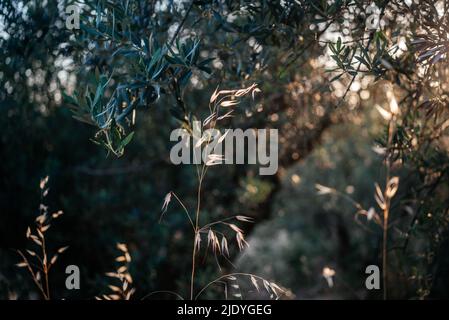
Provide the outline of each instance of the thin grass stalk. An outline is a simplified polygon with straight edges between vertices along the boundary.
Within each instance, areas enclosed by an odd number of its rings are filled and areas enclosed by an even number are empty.
[[[390,197],[386,194],[388,186],[390,180],[391,162],[391,149],[392,141],[394,130],[394,122],[395,117],[392,117],[388,124],[388,134],[387,149],[385,161],[386,171],[386,185],[384,194],[385,202],[385,207],[383,211],[383,234],[382,257],[382,262],[383,294],[383,299],[387,301],[388,293],[388,286],[387,288],[388,279],[388,225],[390,206]]]

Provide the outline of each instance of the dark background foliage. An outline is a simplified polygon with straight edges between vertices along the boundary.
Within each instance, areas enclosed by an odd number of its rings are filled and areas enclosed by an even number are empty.
[[[247,101],[237,108],[235,117],[226,124],[234,128],[279,128],[280,136],[279,172],[274,176],[258,176],[255,166],[215,166],[205,182],[203,204],[204,220],[240,213],[256,218],[254,225],[244,227],[252,246],[246,253],[230,252],[238,270],[262,274],[291,290],[289,298],[381,298],[381,292],[364,290],[365,266],[381,263],[382,230],[368,221],[356,222],[354,206],[335,195],[318,196],[314,187],[317,183],[335,188],[367,207],[375,207],[374,183],[386,180],[383,159],[371,147],[386,145],[387,126],[373,106],[385,103],[384,83],[393,83],[401,111],[400,121],[394,139],[395,174],[400,176],[400,190],[393,203],[389,248],[390,263],[389,285],[392,298],[447,298],[449,285],[448,232],[447,31],[447,1],[375,1],[379,14],[387,23],[369,30],[371,1],[113,1],[84,1],[81,5],[81,30],[67,30],[65,8],[77,1],[0,1],[0,151],[2,163],[0,167],[0,298],[36,298],[37,292],[25,271],[14,266],[20,260],[14,250],[26,247],[25,230],[36,217],[40,201],[39,180],[48,175],[50,191],[44,202],[54,211],[62,209],[66,214],[50,227],[50,246],[70,245],[52,272],[51,285],[53,297],[91,298],[107,291],[108,280],[103,274],[115,268],[116,242],[127,242],[133,259],[131,266],[138,297],[159,289],[188,292],[192,235],[181,208],[173,206],[159,225],[160,209],[166,192],[175,191],[190,208],[195,206],[196,175],[193,167],[171,165],[169,132],[181,126],[188,128],[194,119],[207,116],[207,105],[214,88],[233,89],[258,83],[263,93],[254,101]],[[66,291],[64,265],[77,264],[81,270],[81,291]],[[219,271],[210,256],[201,266],[198,282],[205,284]],[[95,95],[98,85],[111,78],[95,107],[82,102],[88,89]],[[335,286],[329,289],[321,273],[326,265],[336,270]],[[136,110],[136,124],[129,125],[121,108],[123,102]],[[114,121],[106,124],[97,115],[107,105]],[[134,135],[124,148],[122,142],[131,131]],[[110,146],[102,144],[108,135],[115,138]],[[215,291],[208,297],[223,297]],[[332,68],[321,61],[333,61]]]

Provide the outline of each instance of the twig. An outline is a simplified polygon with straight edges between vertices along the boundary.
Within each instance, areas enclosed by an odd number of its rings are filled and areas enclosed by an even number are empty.
[[[181,22],[178,26],[172,38],[169,43],[169,46],[172,46],[177,36],[181,30],[188,17],[189,14],[193,6],[194,2],[195,1],[191,1],[191,2],[184,16],[182,21]]]

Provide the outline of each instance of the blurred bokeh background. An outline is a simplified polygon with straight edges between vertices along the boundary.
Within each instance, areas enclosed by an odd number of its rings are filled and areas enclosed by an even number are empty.
[[[127,243],[132,259],[130,266],[137,298],[157,290],[171,290],[187,295],[190,283],[192,231],[180,206],[171,205],[160,224],[159,218],[165,195],[173,190],[191,210],[196,206],[197,181],[195,167],[170,163],[170,132],[181,125],[172,107],[178,104],[168,77],[150,83],[163,89],[158,99],[138,108],[133,138],[119,158],[91,141],[99,129],[73,119],[73,109],[64,97],[84,93],[99,74],[114,75],[112,86],[138,76],[139,58],[116,53],[126,40],[107,41],[96,31],[113,24],[127,24],[133,36],[163,44],[177,37],[182,42],[200,38],[199,58],[212,58],[205,70],[194,66],[182,87],[182,99],[189,113],[203,119],[207,116],[209,99],[216,87],[234,89],[257,83],[262,91],[256,100],[237,106],[235,116],[225,126],[235,128],[277,128],[280,133],[278,174],[260,177],[256,166],[230,165],[211,167],[204,182],[201,213],[204,221],[240,214],[254,218],[254,224],[240,224],[251,247],[239,252],[234,243],[230,247],[232,263],[220,260],[221,272],[255,273],[275,282],[287,290],[286,299],[382,299],[382,291],[365,289],[365,268],[372,264],[382,266],[382,229],[353,203],[380,213],[374,197],[376,183],[385,184],[386,175],[383,152],[387,122],[374,105],[388,106],[387,90],[395,94],[402,113],[395,140],[394,175],[400,177],[399,191],[392,202],[389,241],[389,298],[448,298],[449,279],[447,91],[447,63],[444,45],[432,53],[431,65],[419,65],[411,42],[423,30],[438,29],[442,31],[428,41],[443,41],[447,34],[447,1],[375,1],[380,14],[388,19],[375,30],[366,29],[371,1],[84,1],[0,0],[0,299],[34,299],[40,296],[26,270],[14,266],[21,260],[15,250],[27,247],[26,230],[38,214],[41,201],[39,181],[49,175],[49,193],[43,200],[51,211],[64,210],[64,215],[53,223],[48,233],[48,246],[53,249],[66,245],[70,246],[52,270],[50,281],[52,295],[57,298],[90,299],[107,292],[111,280],[104,273],[116,269],[117,243]],[[221,273],[212,254],[198,263],[197,282],[204,285]],[[72,3],[81,7],[82,25],[92,25],[78,30],[66,29],[66,7]],[[81,271],[81,290],[65,289],[65,265],[78,265]],[[366,68],[350,61],[362,51],[373,58]],[[350,51],[335,55],[328,45],[338,41]],[[264,298],[247,283],[241,283],[251,298]],[[221,289],[208,291],[202,298],[224,298]],[[332,188],[333,192],[318,192],[316,184]],[[123,8],[129,6],[124,15],[110,18]],[[332,285],[328,282],[326,270],[332,270]],[[95,20],[101,10],[101,23]]]

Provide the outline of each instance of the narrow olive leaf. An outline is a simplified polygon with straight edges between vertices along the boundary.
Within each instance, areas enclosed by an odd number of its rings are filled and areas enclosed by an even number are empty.
[[[393,198],[397,191],[399,186],[399,177],[394,177],[390,179],[387,185],[386,191],[385,193],[388,198]]]
[[[31,234],[31,231],[30,227],[28,227],[26,233],[26,238],[30,238]]]
[[[38,270],[38,272],[36,272],[35,277],[37,281],[40,281],[41,279],[41,274]]]
[[[333,82],[338,80],[346,73],[342,72],[344,73],[340,73],[331,78],[329,82]],[[328,72],[332,72],[334,70],[328,70]]]
[[[48,224],[48,225],[42,227],[41,230],[43,233],[47,231],[50,227],[51,225]]]
[[[21,263],[17,263],[16,266],[22,268],[23,267],[27,267],[27,263],[25,262],[19,262]]]
[[[32,256],[36,256],[36,253],[30,250],[26,250],[27,253]]]
[[[128,263],[131,262],[131,257],[129,253],[127,251],[124,256],[127,263],[128,261]]]

